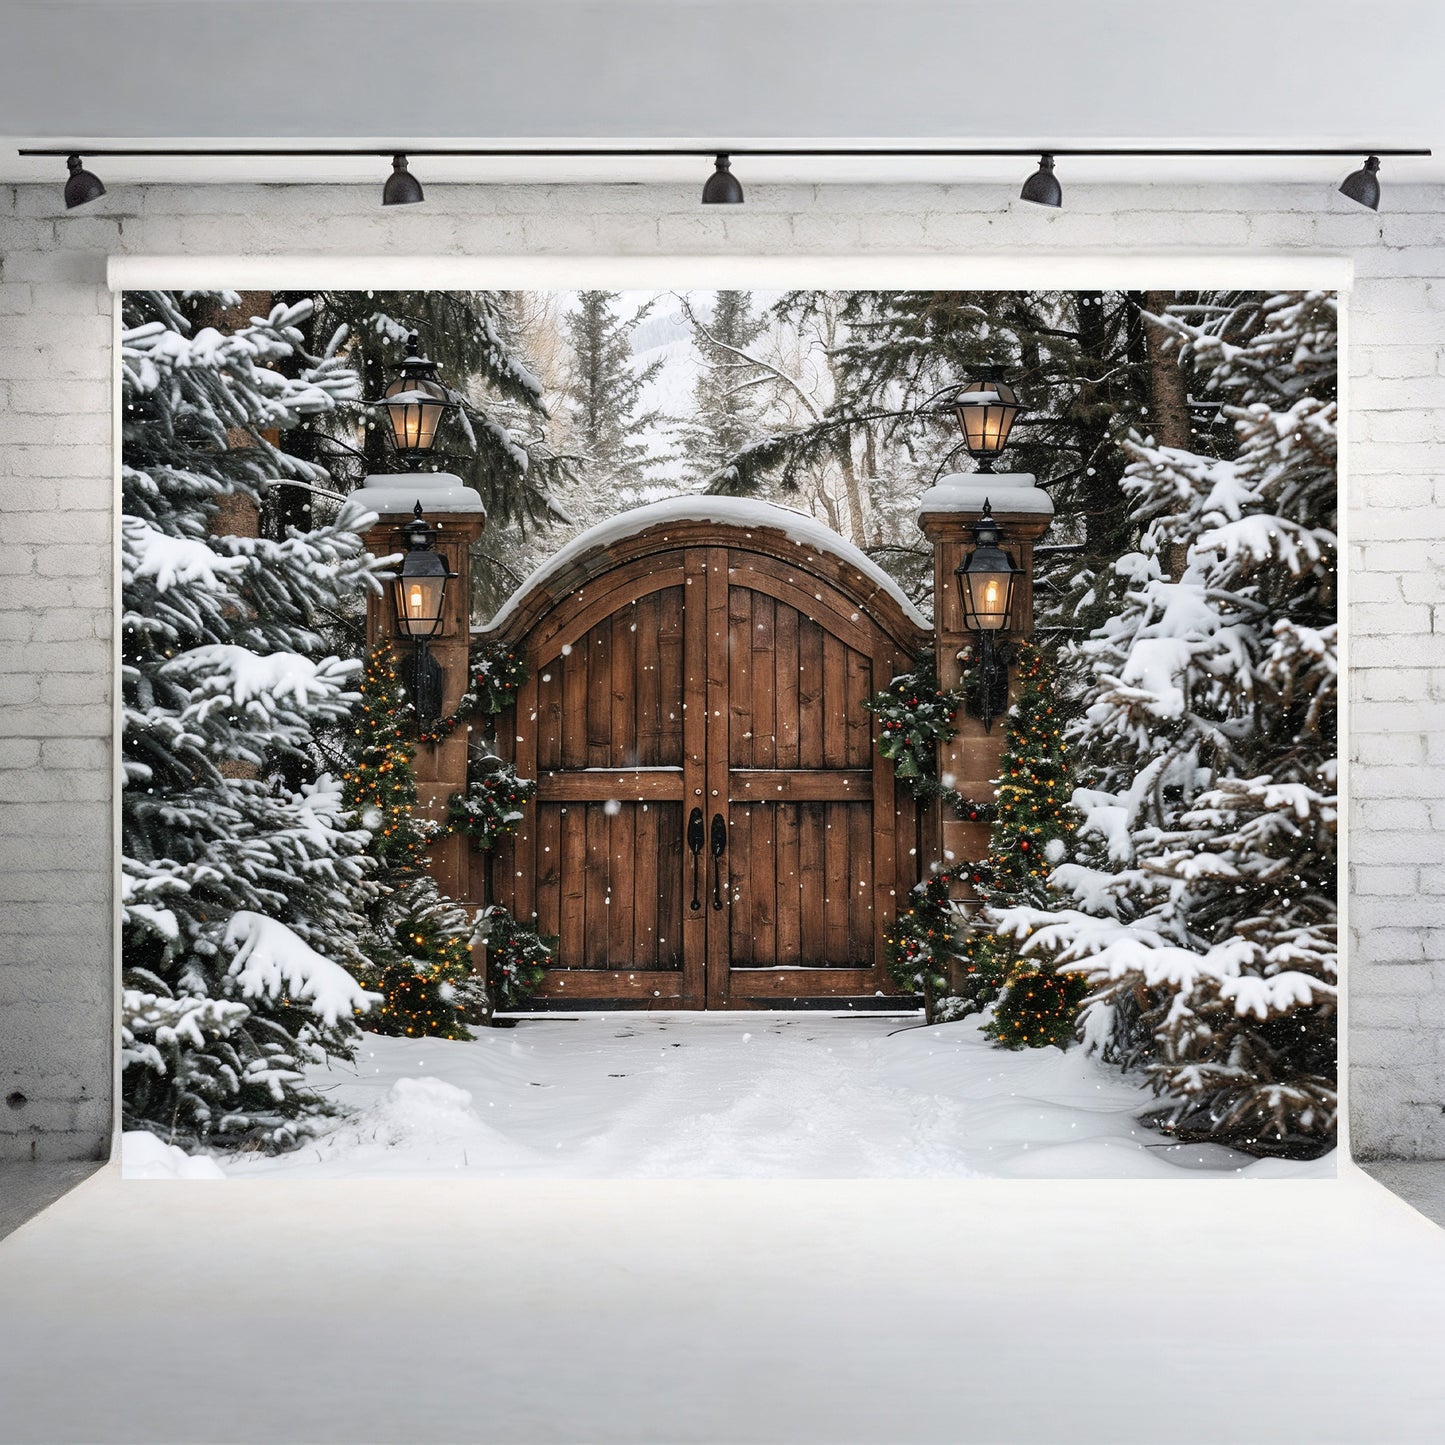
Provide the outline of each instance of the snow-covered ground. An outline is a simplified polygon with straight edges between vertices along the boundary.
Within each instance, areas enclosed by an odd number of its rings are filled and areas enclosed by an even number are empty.
[[[1218,1146],[1174,1145],[1135,1121],[1151,1097],[1133,1081],[1073,1050],[1003,1051],[984,1040],[974,1020],[924,1029],[911,1017],[779,1013],[624,1015],[524,1019],[513,1028],[480,1030],[472,1043],[366,1036],[355,1064],[312,1071],[313,1080],[348,1111],[325,1136],[281,1157],[255,1154],[191,1160],[148,1136],[124,1136],[126,1177],[337,1178],[416,1176],[547,1178],[1172,1177],[1203,1173],[1251,1178],[1334,1177],[1334,1156],[1306,1164],[1250,1158]]]

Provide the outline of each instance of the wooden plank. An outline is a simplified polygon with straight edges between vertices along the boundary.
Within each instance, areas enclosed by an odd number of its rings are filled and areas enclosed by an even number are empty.
[[[875,772],[857,769],[735,770],[729,776],[729,793],[732,800],[775,802],[834,800],[865,800],[874,796]]]
[[[640,864],[636,851],[635,817],[640,804],[623,804],[606,816],[608,832],[607,923],[609,961],[618,966],[632,966],[638,963],[635,950],[636,920],[634,916],[635,876]],[[648,908],[649,922],[656,911],[655,871],[652,895]],[[655,855],[651,866],[655,870]]]
[[[727,749],[731,767],[753,767],[755,762],[754,699],[752,677],[753,660],[751,643],[753,594],[744,587],[730,585],[728,603],[728,660],[729,664]]]
[[[656,918],[652,957],[655,968],[677,970],[682,964],[683,890],[685,881],[682,803],[667,802],[641,805],[651,820],[656,858]],[[638,846],[640,856],[644,846],[640,833]]]
[[[894,770],[878,753],[872,742],[872,714],[865,714],[869,722],[869,746],[874,772],[874,795],[870,811],[874,880],[873,898],[872,959],[876,981],[880,988],[886,981],[886,935],[894,920],[899,898],[905,896],[912,882],[908,874],[906,850],[901,844],[908,834],[899,828],[914,821],[911,795],[905,799],[909,806],[906,820],[900,816]],[[875,661],[874,679],[888,678],[894,675],[901,660],[888,647],[881,647]]]
[[[636,687],[636,762],[646,767],[662,764],[662,715],[660,685],[660,636],[661,594],[652,594],[639,600],[635,607]]]
[[[871,808],[867,805],[848,805],[849,897],[849,930],[848,961],[851,965],[872,965],[874,958],[874,906]]]
[[[770,769],[776,765],[776,676],[774,652],[775,614],[776,605],[772,597],[755,590],[752,595],[751,665],[753,752],[753,766]]]
[[[585,873],[586,893],[584,914],[585,924],[583,966],[593,968],[607,968],[612,964],[609,948],[609,850],[610,836],[607,817],[602,804],[591,803],[586,805],[586,864]]]
[[[847,680],[847,650],[838,638],[825,630],[822,639],[823,661],[822,717],[823,764],[831,769],[848,767],[846,712]]]
[[[799,766],[803,768],[820,768],[824,766],[823,694],[824,686],[823,650],[823,633],[817,623],[808,618],[801,618],[799,624],[799,665],[798,688],[799,732]]]
[[[563,717],[562,694],[562,669],[555,663],[539,670],[538,681],[538,698],[537,750],[538,766],[542,769],[562,767],[562,739]]]
[[[613,615],[610,657],[611,724],[611,766],[619,768],[636,767],[640,761],[637,755],[637,713],[638,691],[637,662],[637,609],[635,603],[620,609]]]
[[[727,865],[729,925],[729,962],[732,967],[752,965],[756,961],[753,922],[753,894],[748,886],[751,860],[750,855],[754,809],[748,806],[730,808],[729,848],[726,860]]]
[[[589,639],[584,636],[580,646],[572,647],[558,659],[562,670],[562,701],[563,719],[560,766],[570,768],[585,768],[588,761],[587,746],[588,674],[590,656]]]
[[[560,804],[556,805],[559,818],[561,868],[559,940],[558,957],[560,963],[568,967],[585,965],[586,939],[586,865],[587,859],[586,806]]]
[[[536,809],[536,850],[537,866],[536,887],[537,931],[544,936],[560,934],[561,898],[561,821],[558,805],[530,806]]]
[[[659,593],[659,622],[658,626],[660,737],[658,765],[681,765],[684,760],[684,632],[683,599],[685,588],[679,585]]]
[[[751,902],[750,934],[752,943],[751,957],[756,966],[771,967],[777,963],[777,861],[774,808],[770,806],[756,806],[751,809],[752,817],[744,890]]]
[[[824,914],[825,874],[825,828],[826,806],[819,803],[803,803],[798,806],[799,817],[800,945],[802,964],[816,964],[823,961],[825,953]]]
[[[540,620],[529,641],[539,659],[548,660],[569,640],[575,648],[586,633],[619,608],[651,592],[681,584],[683,580],[682,553],[674,551],[664,555],[621,564],[610,572],[595,579],[584,589],[558,594],[550,612]]]
[[[775,674],[774,697],[775,725],[775,765],[781,769],[794,769],[800,767],[799,730],[799,615],[796,609],[784,603],[776,603],[775,609],[774,652]]]
[[[657,1004],[684,1006],[681,974],[653,970],[617,970],[602,968],[588,969],[548,969],[538,992],[544,998],[565,1000],[571,998],[580,1002],[609,1001],[614,999],[647,1000]]]
[[[746,573],[746,585],[752,590],[794,607],[804,616],[813,618],[855,650],[870,654],[877,636],[876,626],[847,598],[834,589],[826,580],[799,567],[761,554],[747,553],[737,569]]]
[[[776,860],[775,886],[776,896],[776,962],[780,965],[800,965],[802,961],[801,942],[801,878],[800,819],[801,805],[792,803],[774,804],[768,810],[773,817]]]
[[[682,795],[683,773],[679,770],[598,769],[592,770],[545,772],[537,779],[539,801],[632,801],[676,799]]]
[[[609,616],[601,621],[580,640],[579,646],[585,648],[587,661],[586,762],[589,767],[614,767],[619,760],[613,757],[611,664],[613,619]]]
[[[846,963],[848,955],[849,874],[848,865],[847,804],[830,802],[824,805],[824,904],[822,964],[840,966]]]
[[[873,671],[870,659],[849,649],[846,659],[845,708],[844,714],[846,759],[848,767],[872,768],[874,754],[871,727],[872,716],[863,705],[873,692],[872,679]]]
[[[875,991],[871,969],[856,968],[793,969],[789,968],[735,969],[732,978],[733,1001],[745,1003],[748,999],[768,1000],[776,1003],[788,1000],[803,1000],[822,997],[872,996]]]

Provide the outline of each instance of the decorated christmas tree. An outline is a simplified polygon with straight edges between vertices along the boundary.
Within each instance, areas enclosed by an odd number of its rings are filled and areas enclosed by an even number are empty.
[[[1049,874],[1064,858],[1078,819],[1070,803],[1073,787],[1072,766],[1050,668],[1037,645],[1022,644],[1017,668],[1020,696],[1008,716],[987,869],[977,889],[991,910],[1047,902]],[[1002,990],[985,1032],[1006,1047],[1066,1046],[1073,1040],[1077,1011],[1086,991],[1081,975],[1064,975],[1011,947],[1009,941],[985,933],[970,944],[981,966],[1002,978]]]
[[[326,483],[326,473],[281,451],[273,437],[356,396],[357,378],[334,357],[309,354],[301,331],[309,306],[282,306],[227,333],[204,321],[239,303],[235,294],[127,293],[121,342],[122,460],[122,1086],[125,1124],[186,1145],[226,1142],[284,1149],[313,1129],[326,1103],[305,1081],[304,1066],[349,1053],[358,1035],[352,1019],[376,1002],[352,976],[365,963],[356,946],[370,889],[366,839],[342,805],[341,786],[314,766],[316,732],[344,720],[355,699],[356,664],[331,654],[313,620],[324,612],[345,612],[374,580],[360,537],[342,525],[290,531],[281,539],[216,534],[221,503],[255,510],[277,482]]]
[[[410,707],[405,702],[391,646],[382,642],[369,655],[353,720],[350,764],[345,775],[345,800],[359,826],[370,834],[369,850],[376,861],[379,896],[370,911],[370,926],[361,944],[383,1002],[365,1022],[368,1028],[380,1033],[469,1038],[463,1017],[476,1003],[480,988],[472,970],[469,943],[472,924],[463,908],[441,895],[426,867],[427,827],[415,817],[417,789],[412,758]]]
[[[1336,303],[1328,293],[1287,293],[1245,303],[1221,325],[1170,322],[1198,384],[1220,398],[1236,444],[1210,455],[1136,439],[1127,481],[1145,545],[1116,564],[1125,606],[1082,650],[1092,672],[1090,704],[1080,726],[1099,776],[1075,796],[1085,815],[1079,836],[1089,852],[1054,875],[1075,906],[1014,909],[1001,922],[1034,957],[1086,969],[1092,991],[1081,1020],[1085,1043],[1106,1058],[1146,1071],[1162,1102],[1149,1118],[1177,1138],[1217,1140],[1255,1153],[1312,1157],[1333,1145],[1336,1107],[1336,832],[1337,826]]]

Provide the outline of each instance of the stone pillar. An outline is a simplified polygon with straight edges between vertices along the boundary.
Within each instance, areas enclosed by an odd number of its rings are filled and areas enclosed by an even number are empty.
[[[936,661],[941,687],[958,688],[962,674],[959,653],[977,643],[977,636],[964,626],[961,600],[954,571],[973,545],[972,528],[989,504],[1003,535],[1003,546],[1022,571],[1016,582],[1009,625],[998,640],[1017,640],[1030,634],[1033,626],[1033,548],[1048,528],[1054,510],[1050,500],[1029,474],[949,474],[921,497],[917,521],[934,548],[934,605]],[[1003,748],[1003,720],[997,717],[987,733],[981,721],[960,710],[957,737],[939,749],[938,769],[964,797],[979,801],[992,800]],[[955,819],[947,809],[941,821],[940,856],[945,864],[985,857],[989,842],[989,824]],[[1011,671],[1010,696],[1017,685]]]
[[[437,532],[436,549],[457,576],[448,582],[441,625],[428,644],[443,676],[442,714],[454,712],[467,685],[470,639],[471,549],[485,528],[485,510],[478,494],[453,475],[442,473],[375,475],[348,499],[352,507],[379,514],[365,538],[368,551],[379,557],[405,551],[400,529],[413,519],[416,502],[421,502],[425,519]],[[444,821],[450,796],[466,789],[468,731],[462,726],[441,742],[417,744],[414,761],[418,790],[417,816]],[[462,900],[469,895],[468,838],[452,835],[437,842],[430,851],[432,872],[444,894]],[[383,640],[393,640],[404,679],[413,644],[399,637],[390,586],[382,596],[367,599],[367,648]]]

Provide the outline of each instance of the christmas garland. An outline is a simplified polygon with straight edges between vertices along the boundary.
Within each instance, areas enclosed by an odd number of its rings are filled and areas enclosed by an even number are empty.
[[[864,706],[881,720],[877,746],[881,755],[893,763],[896,777],[916,799],[925,800],[943,793],[937,774],[937,747],[956,736],[954,718],[961,701],[957,695],[940,689],[932,655],[920,655],[913,671],[894,677],[884,690],[864,702]]]
[[[467,689],[453,713],[436,721],[427,729],[416,733],[415,742],[437,744],[451,736],[460,725],[475,715],[497,715],[510,706],[528,676],[525,664],[516,651],[496,642],[474,646],[469,659],[470,675]]]
[[[453,794],[448,805],[448,831],[468,835],[479,852],[489,849],[501,838],[515,832],[524,816],[521,808],[535,796],[537,784],[534,780],[519,778],[512,766],[497,760],[489,771],[470,779],[465,794]]]
[[[523,1002],[540,987],[552,951],[548,942],[532,929],[517,922],[504,907],[494,905],[486,910],[477,936],[485,939],[489,990],[494,1008],[511,1008]]]

